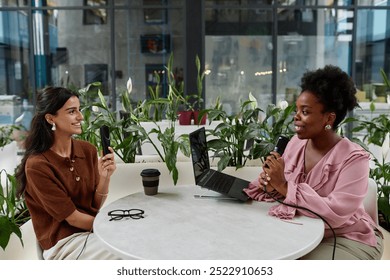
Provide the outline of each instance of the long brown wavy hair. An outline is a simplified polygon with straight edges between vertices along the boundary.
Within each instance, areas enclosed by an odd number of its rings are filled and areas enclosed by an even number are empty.
[[[50,125],[46,120],[44,115],[49,114],[56,115],[58,110],[63,107],[70,97],[74,96],[79,97],[78,93],[72,91],[68,89],[60,87],[47,87],[37,94],[36,110],[31,122],[31,126],[25,141],[25,153],[22,159],[21,163],[18,167],[15,175],[18,183],[18,190],[17,194],[19,198],[24,192],[26,185],[26,179],[25,168],[27,159],[32,155],[40,154],[48,150],[53,145],[54,139],[54,135]]]

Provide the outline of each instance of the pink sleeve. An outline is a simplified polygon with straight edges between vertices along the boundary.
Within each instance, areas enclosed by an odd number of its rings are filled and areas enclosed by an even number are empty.
[[[275,200],[269,195],[263,191],[263,189],[259,184],[258,180],[255,180],[251,182],[250,183],[248,187],[249,188],[244,189],[244,191],[248,196],[254,200],[261,201],[270,202],[274,202]],[[278,199],[282,198],[281,194],[280,196],[276,191],[271,193],[273,194],[271,195],[275,195]]]
[[[307,208],[323,217],[334,227],[339,227],[346,223],[355,213],[362,203],[367,191],[369,167],[368,162],[368,156],[361,153],[355,153],[344,162],[333,169],[326,165],[321,170],[316,176],[321,176],[321,181],[319,185],[314,187],[306,183],[296,183],[292,181],[288,181],[288,188],[287,195],[284,201],[289,204],[296,205]],[[282,205],[278,205],[271,208],[269,214],[283,218],[292,218],[295,214],[295,208]],[[319,218],[310,212],[302,210],[297,211],[304,211],[307,216]]]

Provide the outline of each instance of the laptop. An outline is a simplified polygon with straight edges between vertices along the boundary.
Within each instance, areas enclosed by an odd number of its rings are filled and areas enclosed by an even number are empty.
[[[209,158],[208,154],[206,136],[204,127],[190,133],[189,138],[191,150],[193,168],[195,180],[195,183],[200,186],[219,193],[243,201],[247,201],[249,198],[247,194],[242,189],[247,188],[250,182],[215,170],[210,168]]]

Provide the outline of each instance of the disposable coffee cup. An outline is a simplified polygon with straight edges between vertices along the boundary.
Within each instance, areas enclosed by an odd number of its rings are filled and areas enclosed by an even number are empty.
[[[145,169],[141,171],[142,182],[144,187],[144,191],[145,195],[156,195],[158,192],[159,179],[160,173],[158,169]]]

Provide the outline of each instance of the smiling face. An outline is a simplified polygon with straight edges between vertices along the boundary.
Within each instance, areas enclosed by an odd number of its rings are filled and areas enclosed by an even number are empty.
[[[301,139],[310,139],[324,136],[329,132],[325,130],[325,126],[329,124],[333,126],[335,115],[334,113],[324,112],[324,106],[320,103],[318,99],[314,94],[309,91],[303,91],[299,96],[296,102],[296,109],[297,111],[294,117],[294,123],[297,136]]]
[[[63,107],[59,109],[55,115],[48,114],[47,118],[50,124],[55,123],[56,127],[55,134],[64,134],[70,136],[75,134],[79,134],[82,132],[81,125],[81,121],[83,120],[83,116],[80,111],[80,105],[79,98],[75,96],[71,96],[67,101],[63,106]]]

